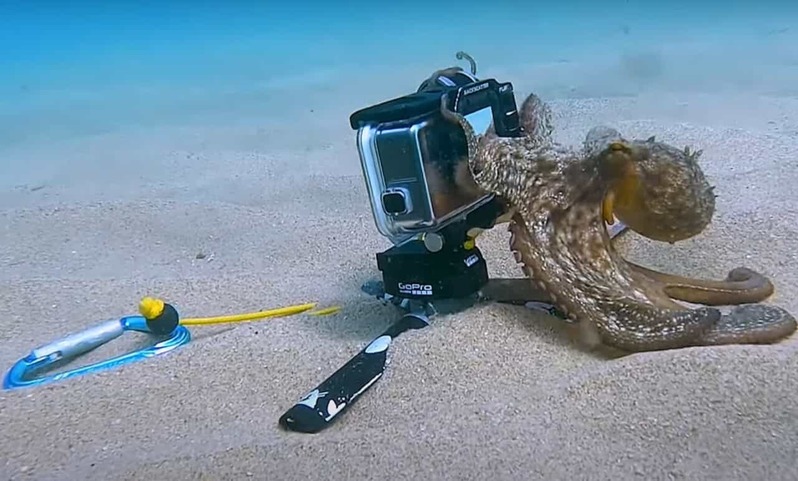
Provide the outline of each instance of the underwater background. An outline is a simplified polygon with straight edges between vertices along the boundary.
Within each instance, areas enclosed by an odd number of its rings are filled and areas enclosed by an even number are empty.
[[[783,1],[741,2],[667,2],[591,1],[549,2],[322,2],[317,0],[286,2],[190,2],[186,1],[110,2],[0,1],[0,149],[32,137],[105,131],[136,123],[198,122],[208,118],[276,115],[281,107],[290,122],[290,109],[281,91],[303,87],[308,91],[290,96],[293,107],[304,103],[335,83],[350,92],[369,84],[361,105],[412,92],[429,71],[457,63],[453,53],[463,49],[477,60],[480,76],[496,74],[522,75],[536,91],[548,97],[615,96],[670,89],[714,92],[735,89],[778,95],[798,95],[798,3]]]

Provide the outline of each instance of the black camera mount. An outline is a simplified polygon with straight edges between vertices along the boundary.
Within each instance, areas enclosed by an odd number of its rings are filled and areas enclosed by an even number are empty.
[[[474,293],[488,282],[487,264],[480,250],[468,235],[468,231],[475,228],[484,229],[492,228],[496,218],[503,213],[502,204],[492,197],[489,201],[469,213],[461,220],[448,224],[438,232],[426,233],[403,244],[392,247],[376,255],[378,268],[382,273],[385,293],[399,298],[429,301],[442,299],[466,297]]]

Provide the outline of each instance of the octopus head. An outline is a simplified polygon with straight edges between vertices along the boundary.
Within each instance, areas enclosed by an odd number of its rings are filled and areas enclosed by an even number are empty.
[[[600,174],[605,181],[609,183],[615,183],[623,180],[625,176],[630,175],[636,163],[648,157],[649,152],[644,144],[636,144],[622,140],[614,140],[594,155],[594,159]]]

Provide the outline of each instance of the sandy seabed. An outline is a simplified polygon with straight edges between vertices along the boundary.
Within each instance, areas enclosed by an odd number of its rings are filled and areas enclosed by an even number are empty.
[[[274,117],[245,122],[124,129],[69,139],[23,142],[2,153],[22,169],[6,179],[0,197],[0,363],[4,370],[33,347],[106,318],[133,313],[141,296],[155,295],[173,302],[184,316],[205,316],[249,311],[311,301],[344,307],[339,314],[327,317],[297,316],[236,325],[192,328],[193,342],[167,356],[39,388],[0,392],[0,478],[16,480],[229,479],[298,480],[317,479],[591,479],[798,480],[798,408],[795,403],[798,340],[792,338],[777,345],[681,349],[608,360],[580,350],[559,320],[521,307],[488,305],[436,319],[430,328],[404,334],[391,349],[391,363],[384,377],[328,430],[316,435],[285,433],[277,427],[277,417],[401,315],[359,291],[361,283],[379,276],[373,255],[388,245],[374,227],[347,115],[370,102],[350,95],[338,104],[294,111],[290,126]],[[797,313],[798,186],[798,98],[673,93],[622,98],[589,98],[553,101],[558,140],[575,144],[596,123],[610,123],[629,136],[648,136],[705,150],[701,161],[719,197],[713,225],[696,238],[673,245],[654,243],[629,232],[617,244],[626,257],[656,268],[706,278],[723,278],[732,267],[748,266],[772,278],[777,293],[769,300]],[[498,227],[480,239],[493,276],[521,276],[507,247],[507,230]],[[127,336],[87,357],[89,362],[137,345],[138,337]],[[530,86],[516,83],[519,102]]]

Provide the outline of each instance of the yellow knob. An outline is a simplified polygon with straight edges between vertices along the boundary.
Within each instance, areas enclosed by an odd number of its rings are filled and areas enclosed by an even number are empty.
[[[154,319],[162,314],[164,309],[164,304],[163,300],[150,297],[144,297],[139,304],[139,311],[141,315],[150,320]]]

